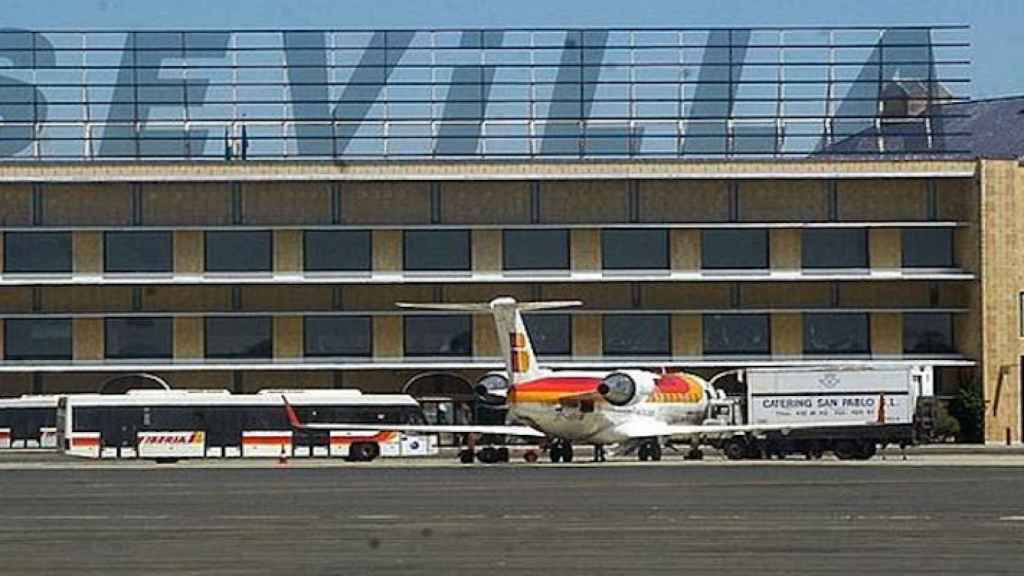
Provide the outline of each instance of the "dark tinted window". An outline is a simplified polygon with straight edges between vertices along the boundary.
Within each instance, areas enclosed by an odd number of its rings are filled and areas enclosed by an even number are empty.
[[[4,234],[4,271],[8,273],[70,273],[72,269],[72,247],[71,232],[9,232]]]
[[[454,316],[406,316],[404,320],[405,354],[411,356],[472,356],[472,336],[471,317],[467,315],[456,315]]]
[[[352,231],[327,230],[323,231],[305,231],[304,236],[304,267],[306,271],[369,271],[371,267],[371,232],[362,230]]]
[[[661,229],[607,229],[602,231],[602,258],[603,268],[612,270],[623,269],[667,269],[669,265],[668,244],[668,231]]]
[[[503,236],[503,268],[507,270],[564,270],[569,268],[569,232],[565,230],[506,230]]]
[[[304,319],[304,336],[305,356],[370,356],[372,347],[371,318],[366,316],[311,316]]]
[[[768,252],[768,230],[703,230],[702,235],[701,251],[702,255],[702,268],[709,269],[724,269],[767,268],[769,259]]]
[[[712,314],[703,316],[703,352],[707,355],[725,355],[730,354],[755,355],[765,355],[770,354],[770,339],[769,316],[761,314]]]
[[[947,353],[955,351],[953,336],[953,315],[948,313],[904,313],[903,318],[903,344],[905,353]]]
[[[868,268],[867,231],[863,229],[805,229],[802,233],[802,264],[804,268]]]
[[[108,318],[105,322],[106,357],[115,359],[126,358],[172,358],[173,322],[172,318],[133,317],[131,318]]]
[[[466,230],[417,230],[404,232],[404,269],[412,271],[470,271],[470,233]]]
[[[153,273],[173,271],[172,250],[172,232],[105,232],[105,271],[119,273],[146,272]]]
[[[670,319],[669,315],[641,315],[626,314],[622,315],[606,315],[603,319],[603,347],[605,355],[667,355],[671,354]]]
[[[804,350],[806,354],[866,354],[870,352],[869,320],[867,314],[855,313],[814,313],[803,315],[804,331]]]
[[[206,270],[210,272],[268,272],[272,270],[272,233],[268,231],[212,231],[206,233]]]
[[[902,233],[902,266],[907,267],[923,267],[948,268],[953,266],[953,229],[937,229],[923,228],[921,229],[904,229]]]
[[[523,317],[536,355],[562,355],[567,356],[571,354],[571,317],[567,314],[528,314]]]
[[[5,359],[10,360],[70,360],[72,356],[72,336],[71,319],[9,319],[4,322],[5,332]]]
[[[206,347],[206,356],[210,358],[270,358],[272,354],[272,319],[267,317],[211,317],[206,319],[206,331],[205,335]]]

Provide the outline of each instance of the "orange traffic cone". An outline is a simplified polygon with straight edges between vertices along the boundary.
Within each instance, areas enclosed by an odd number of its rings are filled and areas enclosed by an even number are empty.
[[[282,443],[280,453],[278,459],[278,465],[288,465],[288,456],[285,445]]]

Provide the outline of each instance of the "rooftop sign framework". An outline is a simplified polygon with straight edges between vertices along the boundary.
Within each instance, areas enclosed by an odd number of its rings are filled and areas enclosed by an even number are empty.
[[[0,31],[0,160],[255,159],[525,158],[658,157],[687,158],[801,157],[824,151],[842,154],[852,139],[867,138],[874,154],[955,154],[956,133],[943,129],[969,91],[967,28],[962,26],[893,28],[351,30],[253,31]]]

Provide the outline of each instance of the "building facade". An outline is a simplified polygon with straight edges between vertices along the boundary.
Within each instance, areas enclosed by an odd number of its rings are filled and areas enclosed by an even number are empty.
[[[0,165],[0,395],[96,391],[114,376],[137,372],[157,373],[177,388],[222,388],[244,393],[266,388],[355,387],[370,391],[411,391],[424,398],[468,400],[471,382],[502,365],[490,317],[398,309],[395,302],[480,302],[505,294],[524,300],[582,300],[582,307],[530,315],[527,321],[542,361],[552,366],[682,368],[708,375],[744,366],[906,364],[935,366],[937,394],[949,398],[974,381],[984,386],[987,441],[1021,442],[1024,279],[1017,266],[1024,148],[997,138],[971,138],[971,127],[993,116],[983,104],[967,110],[947,91],[930,90],[943,63],[931,51],[944,43],[917,30],[874,30],[873,98],[856,96],[859,79],[838,73],[841,50],[856,50],[866,40],[828,40],[827,79],[794,81],[826,86],[823,96],[789,96],[783,72],[809,61],[786,62],[786,30],[766,31],[705,31],[697,81],[643,79],[665,45],[614,31],[565,33],[552,40],[547,60],[540,30],[518,45],[512,32],[462,31],[450,47],[479,57],[439,81],[436,60],[416,61],[418,32],[372,34],[346,65],[341,33],[280,34],[286,64],[246,64],[263,50],[238,32],[222,39],[128,35],[117,71],[130,79],[133,123],[83,123],[79,135],[57,137],[58,112],[40,118],[38,99],[26,124],[37,137],[4,132],[0,144],[25,155]],[[229,117],[174,123],[181,132],[139,122],[166,108],[192,110],[194,103],[141,94],[169,87],[147,71],[190,57],[228,58],[233,76],[218,84],[214,65],[203,91],[232,88]],[[329,102],[304,93],[334,80],[318,73],[351,67],[348,83],[380,91],[338,96],[369,117],[378,100],[388,105],[381,136],[366,136],[335,114],[325,123],[309,118]],[[414,120],[398,118],[399,87],[448,85],[427,137],[429,153],[388,155]],[[238,112],[246,68],[270,67],[288,77],[278,135],[264,135],[262,121]],[[773,113],[743,117],[743,86],[768,82]],[[93,75],[85,48],[63,48],[56,35],[30,34],[35,67],[45,39],[59,64],[64,50],[84,54],[74,71]],[[774,80],[743,79],[757,66],[741,59],[767,46],[778,53]],[[460,104],[487,101],[456,88],[488,84],[459,74],[487,74],[497,89],[482,111],[458,112]],[[493,118],[521,83],[530,87],[527,118]],[[995,133],[1011,134],[1023,117],[1003,105]],[[444,32],[428,31],[422,54],[443,55]],[[682,79],[688,32],[677,31],[674,69]],[[351,143],[384,141],[384,157],[352,153]],[[933,63],[910,88],[904,80],[922,54]],[[820,116],[785,112],[787,106],[823,101]],[[429,81],[401,80],[406,56],[409,70],[431,69]],[[562,85],[569,85],[576,109],[560,117]],[[355,82],[361,70],[390,69],[383,80]],[[153,42],[180,42],[178,55],[160,55]],[[630,110],[589,123],[621,99]],[[197,76],[186,65],[180,83],[184,95]],[[605,93],[620,84],[633,87],[627,99]],[[632,72],[616,81],[609,58]],[[677,86],[671,99],[656,95],[660,84]],[[802,133],[800,127],[816,120],[825,132]],[[844,81],[853,95],[833,96]],[[889,70],[875,59],[906,64]],[[791,39],[796,49],[822,47]],[[509,61],[488,52],[501,45]],[[280,139],[282,151],[262,153]],[[809,148],[787,148],[804,137]],[[534,100],[551,100],[542,114]],[[515,65],[516,50],[531,57]],[[697,109],[708,101],[724,109]]]

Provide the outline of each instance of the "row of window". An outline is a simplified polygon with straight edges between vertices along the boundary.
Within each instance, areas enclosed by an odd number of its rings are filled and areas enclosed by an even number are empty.
[[[173,352],[173,319],[165,317],[106,318],[105,323],[105,356],[109,359],[171,359]],[[205,357],[215,359],[257,359],[273,357],[271,317],[208,317],[205,326]],[[471,316],[465,315],[410,315],[404,317],[404,348],[406,356],[473,356]],[[313,316],[304,318],[304,356],[309,357],[364,357],[372,355],[372,319],[368,316]],[[671,317],[666,314],[619,314],[603,316],[603,354],[608,355],[671,355]],[[703,316],[703,349],[705,355],[767,355],[771,353],[770,317],[766,314],[709,314]],[[69,360],[73,357],[71,319],[58,319],[9,319],[5,321],[5,360]],[[808,313],[803,315],[804,354],[869,354],[871,349],[868,313]],[[905,353],[949,353],[955,351],[951,313],[909,313],[903,315],[903,341]],[[526,316],[526,322],[538,355],[571,355],[571,317],[567,314]]]
[[[164,231],[105,232],[104,270],[109,273],[170,273],[173,269],[172,233]],[[372,270],[371,233],[365,230],[313,230],[304,232],[304,270],[311,272],[352,272]],[[205,264],[207,272],[270,272],[273,268],[273,239],[271,231],[210,231],[206,233]],[[70,232],[12,232],[4,235],[5,273],[69,273],[72,269],[72,241]],[[670,269],[669,231],[665,229],[605,229],[601,236],[602,268],[610,270]],[[471,267],[470,230],[410,230],[404,232],[403,269],[410,271],[469,271]],[[567,270],[571,267],[569,231],[564,229],[506,230],[503,237],[503,268],[507,270]],[[715,229],[702,231],[701,266],[705,269],[764,269],[769,267],[769,232],[764,229]],[[806,229],[802,231],[802,266],[806,268],[869,268],[867,229]],[[902,263],[904,267],[948,268],[953,266],[953,230],[946,228],[917,228],[902,230]]]

